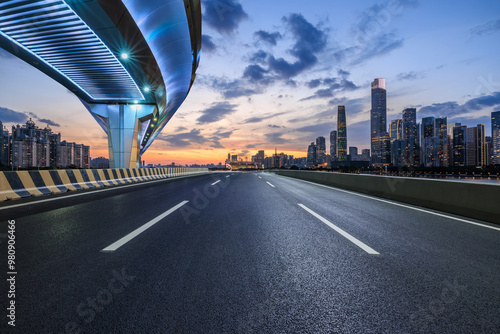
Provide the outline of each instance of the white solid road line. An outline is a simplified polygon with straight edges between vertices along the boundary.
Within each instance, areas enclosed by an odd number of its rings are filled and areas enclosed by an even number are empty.
[[[269,182],[266,181],[266,183],[270,185],[272,187],[276,187],[274,185]]]
[[[222,181],[219,180],[215,182],[210,185],[213,186]]]
[[[131,187],[142,185],[148,183],[149,184],[174,180],[182,179],[183,178],[187,178],[200,175],[201,174],[191,174],[193,175],[188,175],[170,178],[168,178],[152,181],[140,182],[132,184],[126,185],[114,186],[106,188],[97,188],[83,193],[79,193],[70,195],[64,195],[59,197],[30,202],[1,207],[0,206],[0,210],[4,210],[19,207],[37,204],[51,201],[55,201],[70,198],[79,196],[83,196],[91,194],[95,194],[98,192],[102,192],[109,191]]]
[[[229,175],[227,176],[225,177],[228,178],[231,176]]]
[[[190,201],[186,200],[173,207],[167,211],[145,224],[109,246],[101,250],[101,252],[112,252],[116,250],[134,238],[166,217]]]
[[[258,178],[262,179],[259,175]]]
[[[445,214],[440,213],[403,204],[389,200],[387,200],[363,194],[334,187],[321,184],[299,179],[293,179],[311,184],[322,187],[327,188],[346,193],[378,201],[398,206],[418,211],[430,214],[437,216],[446,218],[474,225],[499,231],[500,231],[500,228],[498,227],[491,226],[452,216]]]
[[[362,249],[367,253],[373,255],[380,255],[380,253],[379,253],[367,245],[351,235],[335,225],[330,222],[326,219],[302,204],[298,204],[299,206],[305,210],[331,228],[343,236],[356,245]]]

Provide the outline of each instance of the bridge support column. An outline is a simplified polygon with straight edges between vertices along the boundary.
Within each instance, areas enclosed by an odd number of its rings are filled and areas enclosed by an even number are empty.
[[[85,104],[87,108],[105,131],[108,136],[108,144],[110,168],[139,168],[141,147],[140,147],[142,128],[143,125],[141,119],[146,121],[152,117],[155,110],[155,106],[147,105],[131,105],[117,104],[113,105],[99,104],[95,104],[91,105]]]

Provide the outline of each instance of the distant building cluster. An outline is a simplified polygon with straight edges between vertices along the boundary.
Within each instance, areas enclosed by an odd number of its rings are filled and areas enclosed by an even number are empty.
[[[9,133],[0,120],[0,164],[16,169],[33,168],[46,168],[50,167],[57,168],[64,168],[68,167],[79,168],[90,168],[90,147],[82,144],[77,144],[73,142],[61,141],[61,133],[53,133],[51,129],[48,125],[42,129],[36,126],[33,120],[30,118],[25,125],[12,126],[12,131]]]

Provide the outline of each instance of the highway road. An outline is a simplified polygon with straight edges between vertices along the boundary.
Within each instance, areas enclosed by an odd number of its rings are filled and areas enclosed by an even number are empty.
[[[15,298],[6,298],[10,283],[2,279],[2,333],[498,333],[500,329],[500,227],[494,225],[268,173],[232,172],[173,179],[115,188],[5,203],[0,204],[0,241],[3,277],[9,278],[7,264],[8,227],[15,226]],[[15,300],[15,328],[7,324],[8,308],[11,300]]]

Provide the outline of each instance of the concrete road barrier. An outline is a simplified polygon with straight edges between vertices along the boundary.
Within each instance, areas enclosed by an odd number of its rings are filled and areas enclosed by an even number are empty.
[[[129,169],[93,169],[81,170],[75,169],[71,170],[11,171],[0,172],[0,201],[65,192],[106,187],[117,185],[161,179],[197,173],[203,173],[208,172],[208,168],[189,168],[177,167],[175,168],[151,168]]]

